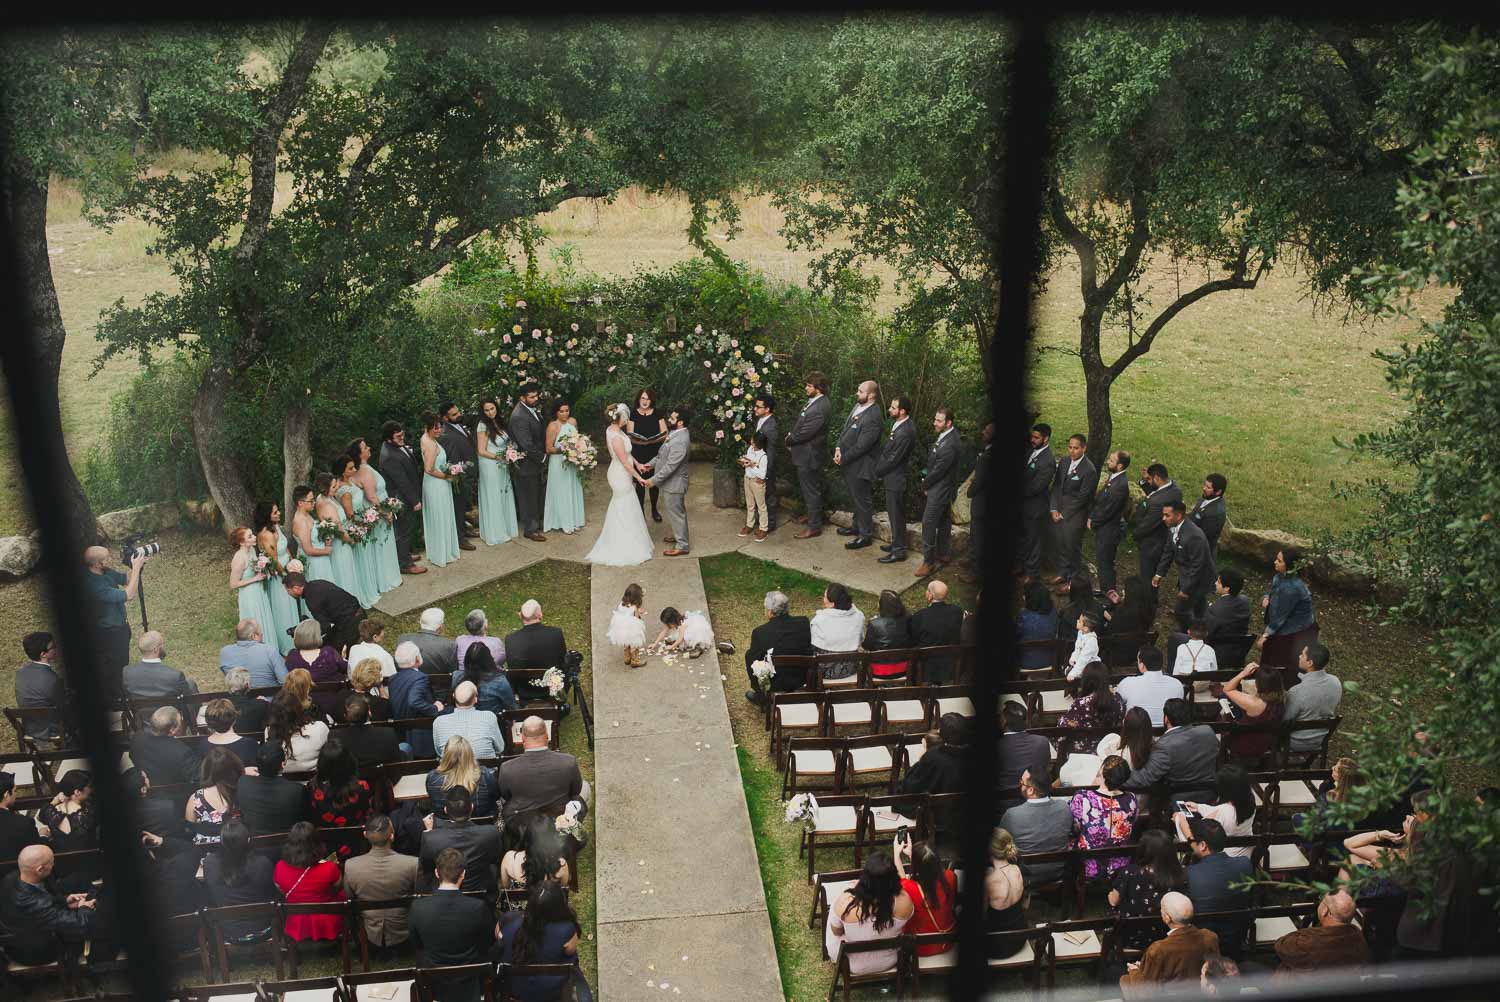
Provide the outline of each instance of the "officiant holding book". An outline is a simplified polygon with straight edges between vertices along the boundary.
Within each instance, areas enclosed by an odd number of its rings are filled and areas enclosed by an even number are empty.
[[[654,389],[644,388],[639,392],[637,404],[624,428],[633,445],[633,458],[642,465],[648,465],[654,462],[668,433],[662,416],[655,410],[656,394]],[[659,524],[663,520],[659,510],[660,487],[636,483],[635,488],[639,500],[644,505],[646,496],[649,489],[652,519]]]

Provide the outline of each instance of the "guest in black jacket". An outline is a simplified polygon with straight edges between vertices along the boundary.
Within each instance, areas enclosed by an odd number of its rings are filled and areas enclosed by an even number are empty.
[[[191,743],[177,739],[183,732],[183,722],[180,712],[173,707],[165,706],[157,709],[151,716],[148,730],[138,735],[130,741],[131,762],[134,766],[143,770],[157,786],[198,782],[201,756]]]
[[[912,645],[906,609],[896,591],[886,590],[879,595],[878,615],[867,623],[863,646],[868,652],[908,648]],[[898,661],[871,661],[871,675],[886,682],[907,675],[910,663],[906,658]]]
[[[320,625],[325,644],[342,654],[346,653],[349,647],[359,641],[358,626],[365,617],[365,611],[356,597],[328,580],[308,581],[302,573],[290,572],[283,577],[282,582],[288,594],[304,602],[310,618],[317,620]]]
[[[758,704],[763,703],[766,697],[755,677],[751,666],[757,661],[764,660],[768,651],[784,655],[804,656],[813,654],[808,617],[789,615],[789,599],[782,591],[771,591],[765,594],[764,603],[767,621],[754,629],[745,653],[745,665],[751,688],[745,695],[747,700]],[[806,669],[777,667],[769,687],[770,692],[794,691],[806,686]]]
[[[236,798],[242,818],[254,834],[271,834],[289,831],[294,824],[307,819],[307,790],[302,784],[281,776],[284,754],[280,742],[271,741],[261,744],[257,753],[257,775],[245,775],[239,779]]]
[[[405,757],[399,749],[399,739],[394,727],[369,723],[370,703],[366,695],[359,693],[352,693],[346,697],[343,705],[344,719],[349,726],[338,729],[337,736],[354,756],[359,767],[397,761]]]
[[[34,819],[13,810],[15,779],[13,774],[0,771],[0,861],[16,860],[26,846],[36,844],[47,845],[47,840],[41,836]]]
[[[960,643],[964,613],[961,607],[947,603],[948,588],[944,582],[933,578],[926,587],[927,607],[912,614],[909,621],[910,636],[914,645],[919,647],[953,645]],[[923,665],[923,681],[932,684],[949,684],[954,682],[956,667],[953,658],[927,659]]]
[[[423,821],[426,828],[420,841],[418,888],[433,888],[436,884],[435,868],[438,856],[450,847],[463,853],[463,871],[462,890],[466,892],[481,891],[492,901],[497,895],[499,866],[502,853],[501,830],[491,825],[477,825],[472,822],[472,798],[468,790],[461,786],[452,786],[446,793],[443,806],[446,817],[431,816]]]
[[[424,967],[466,965],[484,961],[495,941],[496,924],[484,900],[463,895],[462,888],[468,883],[465,855],[459,848],[448,847],[438,852],[433,859],[437,883],[434,893],[413,902],[408,919],[411,940],[417,951],[417,963]],[[481,981],[475,977],[442,982],[434,995],[440,1002],[477,1002],[481,994]]]
[[[542,607],[535,599],[524,602],[519,614],[524,626],[505,637],[503,643],[507,668],[540,669],[562,666],[566,657],[567,647],[563,632],[560,628],[544,624]]]
[[[235,730],[240,734],[263,735],[268,719],[270,703],[249,694],[251,678],[248,668],[237,666],[229,669],[225,674],[225,686],[229,694],[229,699],[236,711]]]
[[[1247,641],[1251,612],[1249,601],[1243,594],[1244,576],[1237,570],[1226,567],[1218,571],[1215,581],[1216,600],[1208,607],[1205,618],[1209,627],[1207,643],[1214,648],[1220,668],[1238,667],[1243,665],[1244,657],[1253,641]],[[1168,635],[1168,664],[1175,664],[1176,648],[1189,639],[1185,632],[1174,632]]]
[[[1022,775],[1028,771],[1040,780],[1044,788],[1050,785],[1051,746],[1046,737],[1026,733],[1026,710],[1015,702],[1005,702],[1001,711],[1003,732],[998,746],[999,770],[997,788],[1007,794],[998,805],[1001,811],[1021,802],[1021,798],[1014,794],[1019,788]]]
[[[50,963],[58,959],[57,942],[61,940],[63,949],[73,955],[81,954],[84,942],[90,942],[90,963],[114,959],[119,948],[109,940],[107,910],[101,907],[96,910],[96,897],[93,891],[64,894],[53,877],[54,852],[45,845],[32,845],[23,850],[19,857],[17,870],[0,882],[0,925],[12,934],[5,946],[6,955],[13,963],[31,965]]]
[[[900,793],[907,794],[952,793],[965,790],[963,773],[965,756],[969,738],[968,719],[957,713],[948,713],[941,716],[938,729],[924,736],[924,752],[922,758],[901,778]]]

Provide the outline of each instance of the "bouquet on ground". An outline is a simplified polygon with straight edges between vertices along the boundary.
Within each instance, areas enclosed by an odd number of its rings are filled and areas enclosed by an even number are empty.
[[[581,472],[592,469],[598,465],[597,449],[588,436],[575,433],[556,443],[565,460],[575,466]]]
[[[774,677],[775,671],[771,658],[774,649],[768,649],[764,659],[754,661],[751,666],[751,672],[759,686],[764,687],[768,685]]]
[[[336,519],[319,519],[314,527],[320,541],[326,544],[341,536],[343,525]]]
[[[460,462],[444,464],[439,471],[447,474],[450,484],[455,491],[460,490],[462,483],[462,479],[467,470],[467,464]]]
[[[530,684],[537,687],[545,689],[552,698],[559,698],[565,687],[565,679],[560,669],[555,666],[547,669],[539,679],[533,680]]]
[[[393,522],[405,508],[404,503],[393,495],[379,502],[373,507],[385,521],[389,523]]]
[[[784,816],[785,821],[790,824],[801,823],[808,832],[815,828],[818,814],[818,803],[813,793],[804,793],[793,797],[787,804]]]

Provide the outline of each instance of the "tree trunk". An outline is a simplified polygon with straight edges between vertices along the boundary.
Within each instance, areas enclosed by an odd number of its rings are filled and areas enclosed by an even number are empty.
[[[288,513],[294,510],[291,495],[294,487],[308,482],[312,467],[310,436],[311,409],[305,402],[299,402],[289,407],[285,412],[283,430],[283,455],[284,459],[282,512]],[[283,522],[290,524],[290,515],[283,515]]]
[[[219,445],[218,430],[228,425],[224,406],[233,381],[232,373],[211,364],[204,373],[193,402],[192,417],[196,448],[209,490],[223,517],[225,526],[251,525],[254,503],[232,451]]]
[[[1111,450],[1113,428],[1110,396],[1113,378],[1108,368],[1098,359],[1085,356],[1083,361],[1086,389],[1086,406],[1088,445],[1087,454],[1098,470],[1103,470],[1106,457]]]
[[[49,447],[61,458],[64,481],[61,486],[69,504],[68,522],[76,544],[80,547],[93,543],[100,537],[94,515],[68,457],[62,430],[59,393],[60,368],[66,336],[50,264],[46,228],[48,183],[28,161],[11,152],[6,161],[3,175],[5,210],[17,253],[17,264],[26,276],[26,300],[34,339],[31,347],[44,383],[37,389],[49,408],[45,423]]]

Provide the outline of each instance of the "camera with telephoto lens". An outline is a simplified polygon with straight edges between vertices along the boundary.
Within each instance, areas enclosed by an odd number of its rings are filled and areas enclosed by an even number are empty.
[[[575,650],[568,650],[565,656],[562,667],[562,671],[566,685],[571,686],[580,679],[583,660],[582,654]]]
[[[147,541],[144,535],[137,534],[129,537],[124,541],[122,552],[122,561],[128,566],[138,553],[149,557],[158,554],[161,550],[161,545],[159,541],[153,540]]]

